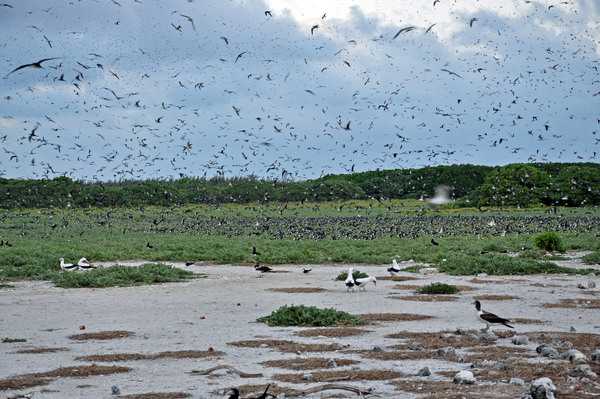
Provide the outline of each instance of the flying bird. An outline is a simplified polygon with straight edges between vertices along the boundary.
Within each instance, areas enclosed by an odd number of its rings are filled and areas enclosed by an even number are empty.
[[[266,10],[265,12],[264,10],[264,15],[270,17],[272,17],[272,14],[270,10]]]
[[[417,28],[413,26],[409,26],[401,29],[393,36],[392,40],[396,39],[398,36],[404,33],[409,32]]]
[[[472,28],[474,24],[474,23],[478,21],[478,18],[475,18],[475,17],[471,19],[469,23],[469,26]]]
[[[460,75],[454,72],[444,68],[442,68],[441,71],[445,72],[451,75],[456,76],[462,79],[463,77]]]
[[[435,24],[430,25],[427,29],[425,33],[429,33],[432,29],[434,27],[438,24],[437,23],[433,23]]]
[[[189,21],[194,31],[196,31],[196,29],[194,21],[192,17],[182,14],[180,14],[182,17]]]
[[[489,330],[490,326],[494,324],[504,325],[509,328],[514,329],[514,327],[508,324],[510,320],[502,318],[492,313],[482,310],[481,304],[479,300],[477,300],[474,302],[478,315],[478,320],[486,325],[485,331]]]
[[[26,68],[43,69],[42,63],[53,60],[58,59],[60,58],[58,57],[55,57],[51,58],[46,58],[33,63],[21,65],[17,67],[8,73],[5,77],[7,77],[13,73]]]
[[[240,53],[239,53],[236,58],[234,62],[235,63],[237,63],[240,58],[242,58],[243,55],[247,54],[247,51],[245,51]]]
[[[316,24],[312,26],[310,30],[312,36],[313,34],[314,36],[314,32],[318,29],[319,29],[319,26],[320,25]]]

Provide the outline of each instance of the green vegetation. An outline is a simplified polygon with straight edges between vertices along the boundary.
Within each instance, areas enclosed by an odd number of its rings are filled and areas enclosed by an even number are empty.
[[[100,288],[118,286],[132,286],[184,281],[196,277],[193,273],[188,271],[159,264],[146,264],[139,267],[129,267],[117,266],[83,272],[64,272],[55,274],[52,280],[58,287],[67,288]]]
[[[354,270],[352,274],[354,280],[361,278],[365,278],[370,276],[369,275],[363,272],[357,271],[359,270]],[[337,281],[345,281],[348,276],[348,272],[341,272],[336,278]]]
[[[550,252],[558,251],[559,252],[564,252],[565,250],[564,246],[560,237],[557,233],[553,232],[547,232],[536,236],[534,239],[534,243],[537,248]]]
[[[343,326],[364,324],[360,318],[344,312],[333,309],[323,309],[312,306],[307,306],[302,305],[298,306],[284,306],[274,311],[270,315],[258,319],[257,321],[265,323],[270,326],[291,326],[314,327]]]
[[[600,164],[590,163],[548,163],[544,164],[515,164],[499,167],[471,165],[458,165],[378,171],[340,175],[328,175],[317,179],[302,181],[281,181],[261,180],[254,177],[224,179],[183,178],[176,180],[158,180],[106,182],[82,182],[63,177],[47,180],[0,179],[0,208],[109,207],[170,206],[188,204],[264,203],[374,199],[416,199],[422,196],[432,196],[437,186],[444,185],[449,187],[453,198],[462,199],[455,206],[483,205],[488,206],[527,206],[540,205],[588,206],[600,204]]]
[[[431,283],[431,284],[421,287],[416,291],[420,294],[429,294],[433,295],[440,294],[455,294],[459,292],[459,290],[456,286],[443,283]]]
[[[449,256],[446,261],[439,263],[439,271],[453,275],[476,275],[481,273],[485,273],[489,275],[518,275],[541,274],[587,274],[594,271],[590,269],[575,269],[562,267],[550,262],[545,262],[524,258],[501,255],[490,255],[470,256],[462,254]]]
[[[600,264],[600,251],[596,251],[583,257],[583,261],[588,264]]]

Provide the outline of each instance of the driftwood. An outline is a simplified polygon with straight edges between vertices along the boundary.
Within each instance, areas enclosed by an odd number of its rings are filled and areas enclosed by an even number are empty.
[[[240,378],[256,378],[263,377],[263,374],[260,373],[256,374],[251,374],[243,372],[231,366],[227,365],[220,365],[204,370],[193,370],[188,374],[199,375],[208,375],[216,371],[224,369],[239,375]]]
[[[308,395],[320,392],[331,390],[339,390],[348,391],[356,394],[361,396],[370,396],[368,395],[376,396],[370,388],[365,390],[357,388],[352,386],[335,384],[323,384],[325,385],[318,386],[301,391],[295,392],[293,396],[299,396]]]

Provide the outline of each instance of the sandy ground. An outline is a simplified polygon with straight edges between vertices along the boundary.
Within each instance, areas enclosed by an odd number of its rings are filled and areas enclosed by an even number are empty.
[[[503,278],[488,277],[503,283],[471,283],[472,277],[457,278],[439,274],[417,275],[420,280],[401,282],[379,280],[377,286],[370,286],[366,292],[347,293],[342,283],[333,280],[346,266],[315,266],[310,274],[302,274],[299,266],[275,267],[290,273],[260,274],[248,267],[198,265],[187,268],[208,277],[183,283],[127,288],[92,289],[61,289],[44,282],[19,282],[14,288],[0,289],[0,337],[25,338],[25,343],[0,343],[0,378],[28,373],[48,371],[59,367],[91,364],[74,360],[78,356],[112,353],[151,353],[163,351],[206,350],[211,347],[226,354],[220,359],[164,359],[131,361],[115,363],[133,368],[130,373],[82,378],[60,378],[44,386],[17,391],[0,391],[0,397],[31,392],[33,398],[111,398],[111,386],[117,385],[123,394],[151,392],[188,392],[195,398],[221,397],[224,389],[232,386],[267,383],[274,374],[294,371],[263,367],[259,363],[268,360],[295,358],[295,353],[283,353],[267,348],[240,348],[227,344],[233,341],[261,338],[288,339],[300,342],[339,343],[353,349],[371,349],[375,346],[386,348],[399,342],[384,336],[399,331],[436,331],[480,328],[472,304],[474,295],[492,294],[517,296],[517,300],[483,301],[483,308],[508,318],[540,319],[547,323],[538,325],[516,324],[517,332],[538,331],[569,331],[572,326],[576,331],[600,334],[600,320],[597,309],[543,308],[543,303],[555,303],[564,298],[597,298],[598,289],[585,291],[577,288],[577,283],[593,280],[600,286],[599,277],[571,277],[563,275]],[[414,313],[435,316],[427,321],[385,323],[364,327],[372,332],[361,336],[338,338],[304,338],[293,335],[302,328],[271,328],[255,320],[284,304],[302,304],[336,308],[356,314],[373,313]],[[409,361],[383,361],[364,358],[356,354],[339,351],[331,353],[301,353],[303,357],[347,358],[359,360],[359,364],[346,368],[373,369],[390,369],[410,374],[427,365],[434,374],[428,378],[449,380],[435,373],[445,370],[467,369],[469,365],[430,359]],[[422,285],[438,281],[475,287],[475,291],[461,292],[455,302],[417,302],[394,299],[390,297],[414,295],[414,291],[393,289],[396,284]],[[216,378],[187,374],[191,370],[206,369],[219,364],[228,364],[248,373],[263,373],[265,378],[241,379],[236,375],[222,373]],[[104,341],[72,341],[67,336],[79,333],[126,329],[135,333],[133,337]],[[344,381],[358,387],[373,387],[382,397],[413,398],[417,396],[400,393],[386,381]],[[295,294],[272,292],[267,289],[279,287],[322,287],[326,292]],[[68,351],[45,354],[16,354],[17,350],[33,347],[67,347]],[[356,267],[374,276],[386,276],[385,267],[361,265]],[[306,388],[312,384],[287,384],[279,381],[278,385]],[[497,344],[511,346],[510,339],[500,339]],[[534,351],[536,345],[533,341],[528,347]]]

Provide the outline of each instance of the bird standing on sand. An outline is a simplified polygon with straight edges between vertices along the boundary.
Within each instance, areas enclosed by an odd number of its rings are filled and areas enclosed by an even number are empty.
[[[514,327],[508,324],[510,320],[502,318],[492,313],[487,312],[482,310],[480,301],[476,300],[474,303],[478,314],[478,320],[486,325],[484,331],[488,331],[491,325],[503,325],[509,328],[514,329]]]
[[[260,273],[272,272],[272,270],[270,267],[262,265],[262,267],[257,261],[254,267],[255,269],[256,270],[262,272]]]
[[[312,268],[305,268],[307,267],[303,268],[303,273],[306,274],[310,273],[312,270]]]
[[[400,267],[397,262],[395,258],[394,258],[392,262],[392,266],[387,269],[387,270],[392,276],[396,274],[397,273],[401,272],[402,269]]]
[[[348,292],[351,290],[353,290],[356,284],[354,280],[353,273],[353,268],[349,268],[346,279],[345,280],[345,285],[347,289],[347,293]]]
[[[373,276],[367,276],[369,277],[355,279],[356,288],[357,286],[360,292],[361,288],[364,292],[366,289],[366,287],[370,281],[371,282],[375,285],[376,285],[376,278]]]

